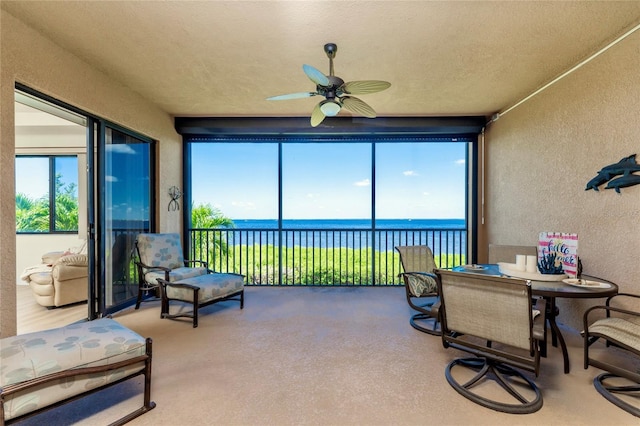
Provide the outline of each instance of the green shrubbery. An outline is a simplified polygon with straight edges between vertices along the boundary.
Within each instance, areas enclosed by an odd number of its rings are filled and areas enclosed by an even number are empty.
[[[325,248],[297,246],[291,247],[281,247],[272,244],[234,245],[226,243],[228,235],[223,228],[235,228],[233,221],[225,217],[221,211],[207,204],[192,207],[192,258],[206,261],[210,268],[218,272],[233,272],[245,275],[247,284],[260,285],[371,285],[403,285],[398,275],[402,271],[399,254],[394,251],[374,251],[370,248],[355,249],[343,247]],[[435,263],[444,269],[466,263],[464,256],[453,255],[435,256]]]
[[[212,269],[219,272],[231,272],[240,273],[246,276],[248,284],[261,285],[372,285],[373,265],[375,265],[375,285],[403,285],[398,275],[402,271],[399,255],[394,251],[381,252],[375,251],[373,261],[370,248],[357,249],[347,248],[308,248],[304,247],[282,248],[282,262],[279,262],[279,248],[272,245],[237,245],[228,248],[227,256],[222,256],[210,250],[207,261]],[[436,264],[444,268],[450,268],[455,265],[464,264],[464,259],[459,256],[435,256]],[[282,281],[280,282],[279,269],[282,263]]]

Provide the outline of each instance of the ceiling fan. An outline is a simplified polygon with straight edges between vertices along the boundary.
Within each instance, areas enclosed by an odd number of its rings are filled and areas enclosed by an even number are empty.
[[[313,127],[317,126],[328,116],[336,116],[343,106],[353,112],[369,118],[376,118],[376,113],[370,106],[360,99],[349,95],[358,95],[374,93],[387,89],[392,85],[388,82],[377,80],[365,80],[345,82],[334,74],[333,60],[337,51],[337,44],[329,43],[324,45],[324,50],[330,61],[330,70],[329,75],[325,75],[317,69],[309,65],[304,64],[302,68],[308,78],[316,84],[316,92],[300,92],[270,97],[266,100],[284,100],[304,98],[320,95],[326,99],[318,103],[312,112],[310,122]]]

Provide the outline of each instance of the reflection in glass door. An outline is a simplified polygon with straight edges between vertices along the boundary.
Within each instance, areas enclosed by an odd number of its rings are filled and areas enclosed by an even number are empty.
[[[104,268],[104,285],[98,295],[101,313],[112,312],[137,296],[137,273],[134,262],[135,240],[140,232],[151,232],[153,213],[151,177],[152,173],[152,144],[150,140],[107,126],[105,130],[104,175],[103,209],[98,210],[103,213],[103,246],[105,263]]]

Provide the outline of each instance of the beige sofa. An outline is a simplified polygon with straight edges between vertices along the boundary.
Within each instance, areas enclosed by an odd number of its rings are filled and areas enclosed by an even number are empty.
[[[21,276],[22,280],[28,282],[32,290],[37,303],[48,308],[58,307],[87,300],[88,288],[88,268],[87,255],[83,253],[76,253],[59,251],[47,253],[42,256],[42,263],[26,269]]]

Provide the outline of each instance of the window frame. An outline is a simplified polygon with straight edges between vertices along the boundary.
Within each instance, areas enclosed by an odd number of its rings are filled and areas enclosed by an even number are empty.
[[[57,194],[56,189],[56,160],[60,158],[74,158],[76,162],[76,170],[78,163],[78,155],[74,154],[15,154],[15,162],[22,158],[43,158],[48,160],[48,205],[49,203],[48,214],[49,218],[48,222],[49,226],[47,231],[24,230],[19,230],[16,222],[16,234],[21,234],[26,235],[33,234],[37,235],[56,234],[77,234],[79,231],[79,217],[76,219],[78,224],[75,229],[69,230],[60,230],[56,229],[56,198]],[[79,203],[79,197],[77,193],[76,198]],[[76,174],[76,181],[80,177]],[[16,190],[16,195],[19,193]]]
[[[375,141],[382,141],[391,138],[400,141],[413,142],[426,139],[434,140],[447,139],[458,142],[469,142],[467,157],[467,180],[469,187],[467,191],[466,209],[467,243],[467,261],[477,263],[478,230],[480,217],[479,184],[478,174],[480,150],[480,135],[484,133],[487,118],[483,116],[405,117],[378,117],[374,119],[343,116],[345,117],[332,117],[320,126],[314,128],[309,126],[309,118],[302,117],[176,117],[174,123],[175,130],[183,137],[183,186],[185,190],[185,204],[189,205],[189,190],[191,186],[190,168],[191,144],[201,142],[225,142],[250,139],[256,142],[277,142],[303,139],[309,141],[336,141],[362,137]],[[186,208],[183,211],[183,232],[187,236],[190,222],[190,209]],[[185,246],[188,251],[190,242],[186,239]],[[372,201],[375,216],[375,197]]]

